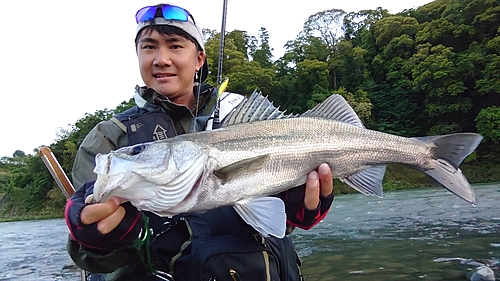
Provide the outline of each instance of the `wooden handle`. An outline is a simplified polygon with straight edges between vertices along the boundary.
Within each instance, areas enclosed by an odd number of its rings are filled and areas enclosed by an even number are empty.
[[[41,147],[39,152],[42,159],[47,168],[56,182],[58,186],[65,196],[66,198],[70,198],[73,194],[75,190],[59,163],[53,154],[49,147],[43,146],[45,147]]]

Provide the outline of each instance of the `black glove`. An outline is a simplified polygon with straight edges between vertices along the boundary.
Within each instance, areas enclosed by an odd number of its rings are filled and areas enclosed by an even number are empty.
[[[281,193],[278,196],[284,201],[287,215],[287,223],[289,226],[296,227],[307,230],[311,228],[322,220],[327,214],[334,199],[334,194],[324,197],[320,195],[320,201],[316,209],[310,210],[307,209],[304,204],[305,190],[305,184],[291,189]]]
[[[141,232],[143,225],[142,213],[140,212],[128,202],[122,204],[126,211],[125,216],[118,226],[109,233],[104,235],[97,228],[97,222],[92,224],[86,225],[83,224],[80,217],[82,210],[87,204],[84,200],[93,194],[94,182],[88,182],[75,192],[71,198],[67,202],[65,212],[65,219],[71,233],[72,239],[78,242],[85,247],[100,251],[108,252],[120,247],[129,246],[136,240]]]

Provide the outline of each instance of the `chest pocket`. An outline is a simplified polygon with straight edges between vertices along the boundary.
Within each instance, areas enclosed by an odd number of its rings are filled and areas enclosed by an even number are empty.
[[[178,134],[175,128],[173,120],[166,114],[162,112],[148,112],[135,117],[133,116],[121,121],[118,117],[110,119],[128,134],[127,135],[130,145],[146,142],[161,140],[174,137]]]

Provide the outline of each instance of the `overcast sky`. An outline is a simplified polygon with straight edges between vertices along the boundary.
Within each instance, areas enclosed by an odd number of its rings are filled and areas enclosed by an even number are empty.
[[[31,155],[38,146],[52,144],[61,128],[66,128],[88,113],[92,114],[105,108],[114,109],[119,103],[132,97],[135,85],[144,85],[139,74],[133,40],[136,26],[134,17],[137,9],[160,2],[139,0],[129,1],[103,0],[99,1],[92,0],[86,1],[27,0],[23,1],[1,1],[0,6],[2,13],[0,20],[1,39],[0,50],[0,78],[2,94],[0,116],[2,121],[1,134],[0,157],[11,156],[17,149]],[[265,27],[268,31],[275,60],[283,54],[283,45],[289,40],[293,40],[302,29],[303,24],[309,16],[321,11],[335,8],[350,12],[381,7],[395,13],[431,2],[430,0],[382,0],[376,1],[368,0],[348,1],[316,0],[304,2],[273,0],[254,0],[250,1],[228,0],[226,24],[226,31],[239,30],[247,31],[249,35],[257,36],[260,28]],[[223,0],[185,0],[168,2],[187,8],[202,28],[221,30]]]

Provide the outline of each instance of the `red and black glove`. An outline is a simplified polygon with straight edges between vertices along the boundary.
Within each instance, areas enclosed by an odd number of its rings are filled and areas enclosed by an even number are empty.
[[[316,209],[310,210],[307,209],[304,204],[305,190],[305,184],[291,189],[281,193],[278,196],[284,201],[287,215],[287,223],[289,226],[296,227],[306,230],[310,229],[322,220],[327,214],[334,199],[334,194],[324,197],[320,195],[320,201]]]
[[[107,234],[102,234],[97,228],[97,223],[93,223],[88,225],[83,224],[80,217],[82,210],[86,205],[85,200],[88,196],[93,194],[94,182],[88,182],[75,192],[71,198],[67,202],[65,212],[65,219],[71,234],[72,239],[84,246],[95,250],[108,252],[114,249],[126,246],[130,246],[138,237],[141,232],[143,225],[142,213],[128,202],[122,204],[126,211],[125,216],[117,227]]]

